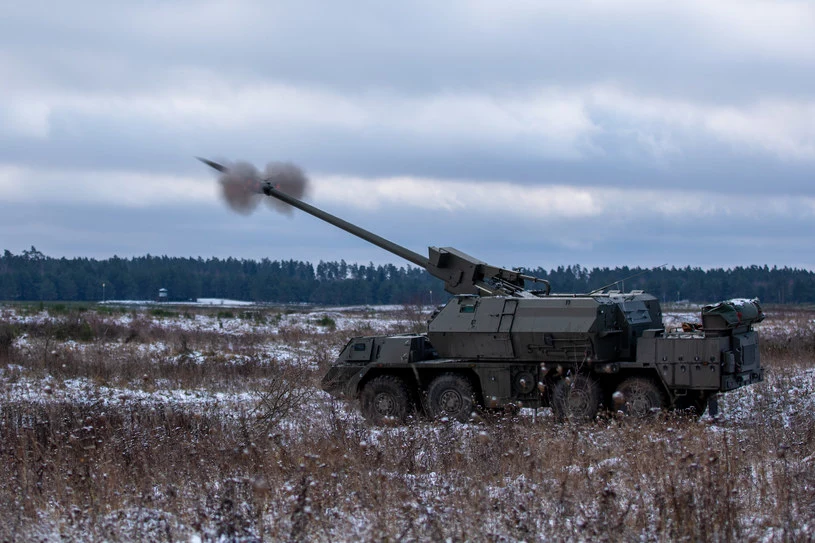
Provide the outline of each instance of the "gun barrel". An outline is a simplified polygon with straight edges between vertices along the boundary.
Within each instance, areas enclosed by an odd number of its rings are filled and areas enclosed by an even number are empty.
[[[544,295],[549,295],[549,285],[548,281],[525,275],[517,271],[492,266],[452,247],[429,247],[426,257],[302,201],[277,189],[270,178],[262,182],[261,189],[264,194],[283,202],[371,243],[425,269],[428,273],[444,282],[446,291],[452,294],[487,295],[496,295],[526,297],[539,296],[539,293],[531,292],[524,289],[524,280],[543,283],[545,287]],[[229,173],[229,168],[209,160],[198,158],[204,163],[222,173]]]
[[[288,195],[274,187],[270,182],[265,182],[262,189],[264,193],[335,226],[401,257],[418,266],[428,269],[431,263],[428,258],[364,229]]]
[[[226,173],[229,169],[227,167],[213,161],[200,157],[194,157],[198,160],[216,170],[222,173]]]

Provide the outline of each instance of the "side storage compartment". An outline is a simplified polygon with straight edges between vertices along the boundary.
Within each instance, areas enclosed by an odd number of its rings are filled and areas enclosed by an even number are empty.
[[[717,390],[721,387],[722,354],[729,346],[729,338],[723,337],[706,338],[699,336],[642,338],[637,354],[637,363],[645,368],[654,365],[668,387],[678,389]]]

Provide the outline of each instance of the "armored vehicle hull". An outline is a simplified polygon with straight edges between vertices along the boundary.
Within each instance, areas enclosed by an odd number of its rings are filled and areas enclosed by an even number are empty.
[[[757,300],[731,301],[703,308],[702,319],[711,328],[691,327],[690,331],[667,331],[662,325],[659,302],[653,296],[638,293],[530,298],[456,296],[430,320],[427,334],[351,338],[321,383],[324,389],[335,396],[361,400],[362,413],[375,424],[390,419],[404,420],[417,413],[468,421],[476,409],[507,409],[551,407],[558,419],[590,420],[603,408],[643,418],[661,409],[686,410],[701,416],[712,396],[763,380],[763,370],[759,362],[758,339],[751,325],[764,317]],[[711,311],[737,306],[743,310],[732,325],[716,326]]]

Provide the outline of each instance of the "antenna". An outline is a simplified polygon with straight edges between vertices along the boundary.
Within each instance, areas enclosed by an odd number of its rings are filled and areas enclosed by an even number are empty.
[[[587,294],[592,295],[601,292],[606,289],[619,283],[623,283],[627,280],[629,280],[654,270],[659,269],[668,265],[668,262],[650,269],[646,269],[641,271],[637,273],[624,278],[620,279],[591,291]]]

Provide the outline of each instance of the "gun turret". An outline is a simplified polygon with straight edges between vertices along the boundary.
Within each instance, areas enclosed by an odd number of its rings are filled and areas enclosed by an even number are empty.
[[[533,297],[537,296],[524,288],[524,281],[540,282],[544,285],[543,294],[549,294],[550,286],[547,281],[515,271],[492,266],[461,251],[450,247],[429,247],[429,256],[425,257],[404,247],[291,196],[277,189],[272,183],[267,181],[262,186],[263,193],[286,203],[386,250],[416,265],[425,268],[430,274],[444,281],[446,291],[452,294],[505,295],[524,297]]]

